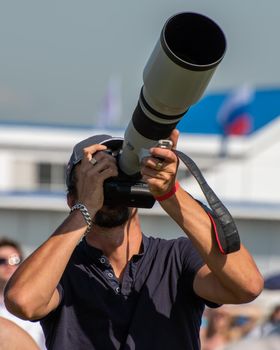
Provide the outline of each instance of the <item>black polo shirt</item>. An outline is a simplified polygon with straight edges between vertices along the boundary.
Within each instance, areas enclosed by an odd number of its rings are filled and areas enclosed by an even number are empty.
[[[88,245],[85,239],[81,241],[73,253],[59,285],[61,300],[59,307],[41,321],[46,338],[48,349],[57,350],[85,350],[89,349],[106,350],[148,350],[179,349],[190,350],[200,348],[199,333],[201,318],[204,308],[204,301],[193,292],[193,280],[197,270],[204,264],[190,240],[184,237],[173,240],[167,240],[156,238],[149,238],[143,235],[142,252],[131,259],[125,270],[122,282],[118,281],[108,260],[101,251]]]

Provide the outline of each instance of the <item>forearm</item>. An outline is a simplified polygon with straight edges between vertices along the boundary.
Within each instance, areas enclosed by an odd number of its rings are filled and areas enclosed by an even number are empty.
[[[66,219],[59,228],[55,231],[53,235],[22,263],[11,278],[5,289],[5,302],[10,311],[22,317],[32,318],[34,314],[39,314],[44,313],[44,308],[47,308],[69,260],[77,244],[85,232],[87,227],[83,217],[79,211],[73,211]]]
[[[234,253],[227,255],[222,255],[218,247],[210,218],[203,208],[190,196],[180,187],[175,195],[169,199],[161,203],[163,208],[177,223],[184,231],[192,241],[199,252],[202,258],[210,270],[215,276],[220,284],[233,295],[232,300],[236,299],[241,300],[244,295],[249,298],[249,293],[255,294],[254,290],[259,290],[262,279],[254,262],[251,256],[245,248],[241,245],[241,249]]]

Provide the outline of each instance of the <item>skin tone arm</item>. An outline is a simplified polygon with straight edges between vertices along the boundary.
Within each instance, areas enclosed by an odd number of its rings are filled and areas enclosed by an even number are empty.
[[[216,242],[212,225],[210,219],[204,210],[189,194],[179,187],[177,191],[174,195],[159,203],[167,213],[182,229],[189,237],[200,254],[205,264],[197,273],[194,282],[194,289],[197,295],[213,302],[226,304],[245,303],[253,300],[261,293],[263,286],[263,279],[255,264],[253,259],[250,254],[242,244],[240,251],[227,255],[222,255],[219,250]],[[178,160],[175,154],[169,150],[157,148],[150,149],[152,156],[144,159],[142,169],[143,179],[148,183],[150,190],[154,196],[161,196],[169,192],[175,184],[178,164]],[[170,138],[176,147],[179,134],[177,130],[173,130]],[[157,156],[164,159],[163,167],[159,172],[155,168],[158,161]]]
[[[57,290],[57,286],[76,245],[84,234],[87,228],[84,218],[79,210],[74,210],[57,229],[50,238],[22,263],[9,281],[5,289],[5,302],[6,306],[10,312],[21,318],[30,320],[41,318],[57,307],[59,303],[59,294]],[[103,205],[103,183],[108,177],[116,176],[118,172],[115,159],[104,152],[98,152],[106,149],[106,147],[101,145],[94,145],[84,149],[84,157],[80,164],[76,166],[77,188],[77,197],[76,201],[84,204],[87,208],[91,216],[94,217],[96,213]],[[98,163],[94,167],[89,161],[94,153]],[[70,207],[75,203],[75,198],[68,198],[68,203]]]
[[[1,350],[40,350],[38,346],[30,335],[15,323],[7,319],[0,317],[0,346]]]

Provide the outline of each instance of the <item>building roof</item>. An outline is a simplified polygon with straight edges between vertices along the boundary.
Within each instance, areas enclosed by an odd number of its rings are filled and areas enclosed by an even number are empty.
[[[280,118],[276,118],[261,129],[249,136],[229,137],[226,143],[226,155],[221,157],[221,137],[214,135],[192,134],[181,133],[178,149],[189,155],[200,167],[208,183],[229,209],[235,217],[267,218],[273,220],[280,220],[280,195],[277,185],[280,174],[280,168],[277,161],[280,153]],[[83,128],[77,129],[53,126],[44,127],[27,125],[5,125],[0,125],[0,157],[3,151],[12,153],[17,150],[31,152],[35,149],[44,151],[48,150],[50,154],[59,154],[60,151],[69,156],[74,144],[90,135],[105,132],[103,130],[87,129]],[[66,211],[65,193],[54,193],[34,191],[8,191],[2,190],[0,194],[0,208],[9,208],[51,210]],[[204,201],[201,191],[193,178],[188,175],[180,180],[181,185],[195,197]],[[164,213],[157,204],[151,211],[143,210],[146,214],[160,215]],[[104,130],[113,136],[122,136],[125,130],[113,130],[112,132]],[[183,165],[179,167],[183,171]]]

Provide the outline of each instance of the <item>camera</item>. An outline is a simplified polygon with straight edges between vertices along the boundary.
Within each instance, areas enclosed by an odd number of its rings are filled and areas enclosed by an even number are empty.
[[[154,205],[155,201],[154,197],[151,194],[146,183],[141,181],[141,177],[140,172],[129,176],[122,171],[119,164],[119,160],[121,156],[123,147],[123,140],[119,140],[109,139],[111,140],[103,143],[108,147],[107,150],[103,151],[113,156],[117,159],[117,163],[119,172],[118,177],[114,178],[107,179],[104,184],[104,205],[122,205],[130,207],[146,208],[150,208]],[[159,147],[172,149],[172,142],[169,140],[159,140],[156,146]]]
[[[160,37],[153,51],[146,64],[143,74],[143,84],[137,106],[125,131],[123,143],[118,156],[118,164],[120,171],[120,177],[106,182],[105,187],[105,204],[116,203],[124,203],[128,206],[150,208],[154,204],[154,200],[149,191],[146,184],[142,182],[139,175],[141,160],[147,155],[150,148],[156,146],[160,140],[168,138],[173,130],[189,109],[193,105],[201,98],[217,67],[223,58],[226,50],[226,38],[220,27],[211,19],[203,15],[190,12],[183,12],[170,17],[166,22],[161,32]]]

